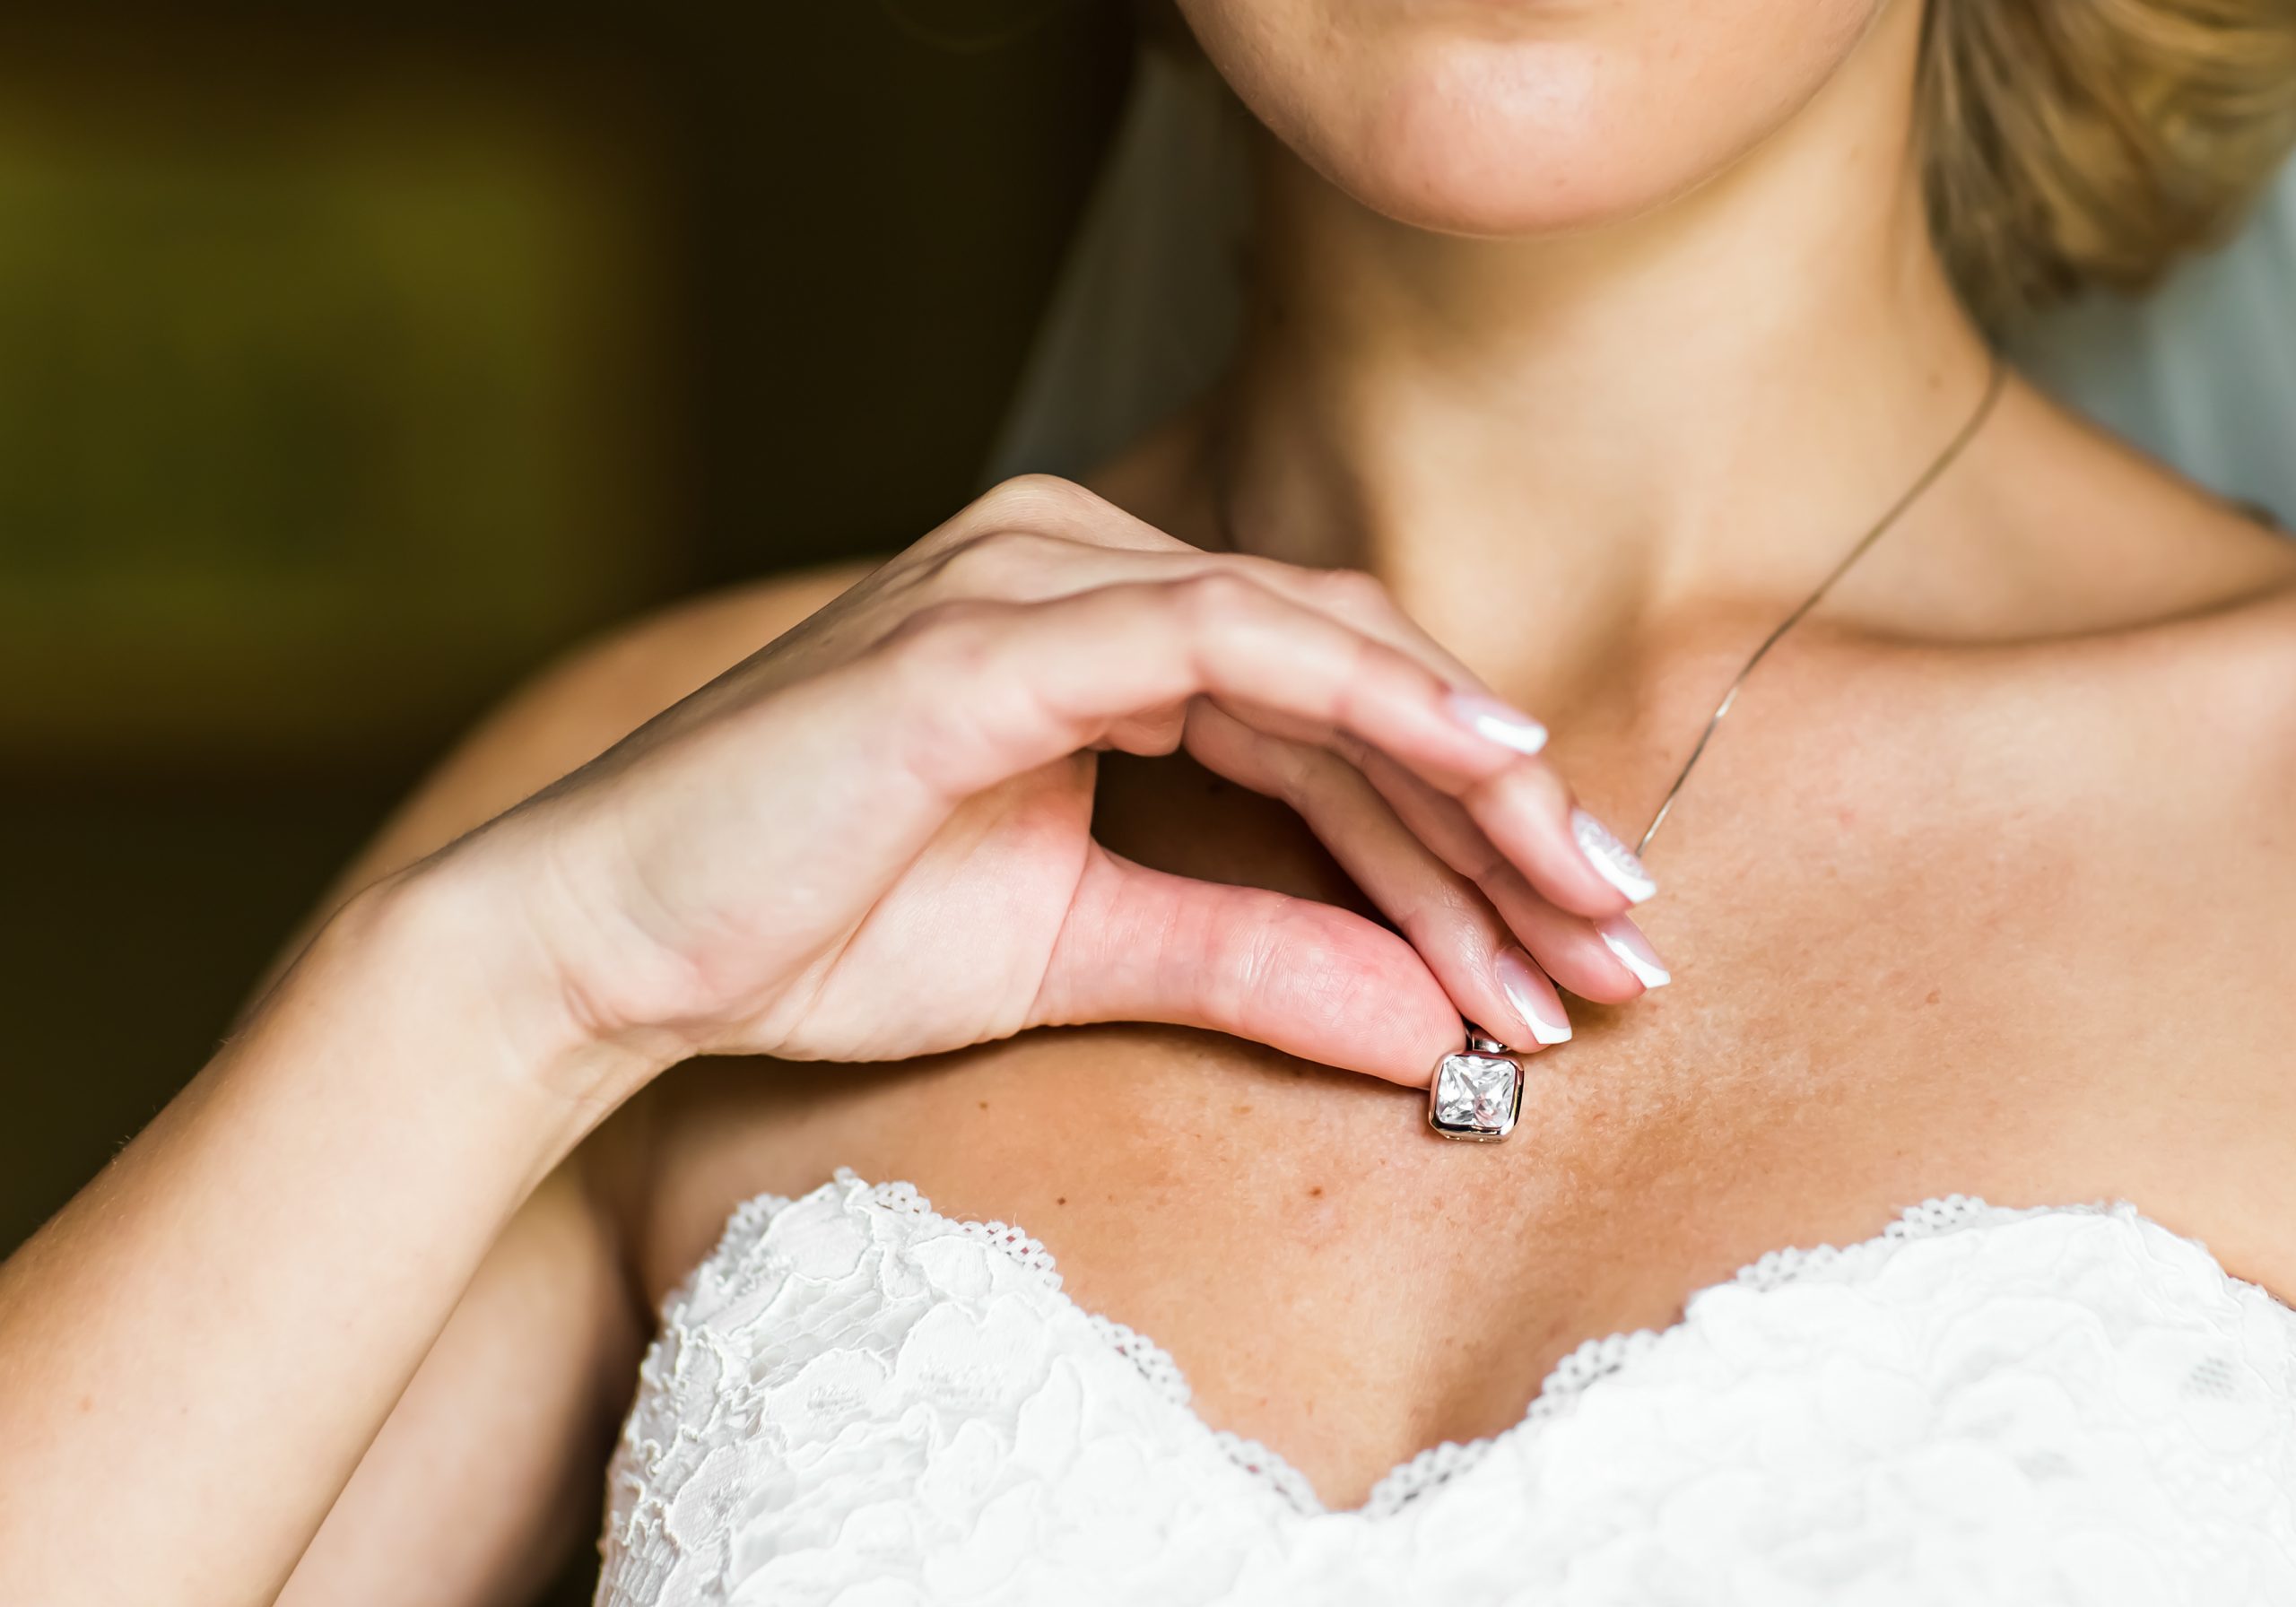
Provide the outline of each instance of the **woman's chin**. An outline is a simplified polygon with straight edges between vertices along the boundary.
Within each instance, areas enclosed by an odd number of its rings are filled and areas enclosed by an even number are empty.
[[[1389,219],[1419,229],[1447,235],[1491,239],[1534,238],[1587,229],[1639,213],[1664,199],[1672,187],[1604,170],[1599,164],[1554,160],[1554,146],[1534,155],[1514,148],[1474,161],[1457,145],[1413,161],[1405,152],[1390,152],[1376,168],[1333,177],[1361,203]]]
[[[1589,138],[1586,131],[1532,124],[1505,131],[1418,127],[1369,147],[1359,160],[1336,160],[1325,168],[1325,176],[1361,204],[1397,222],[1446,235],[1496,239],[1532,238],[1588,229],[1641,213],[1694,186],[1705,174],[1700,169],[1678,163],[1636,163],[1615,140]]]
[[[1806,0],[1781,13],[1739,0],[1674,17],[1668,28],[1636,32],[1618,22],[1573,18],[1567,29],[1537,6],[1523,13],[1542,26],[1479,31],[1435,22],[1410,10],[1387,14],[1384,23],[1248,32],[1205,0],[1206,49],[1240,97],[1292,150],[1342,192],[1395,221],[1447,234],[1507,238],[1580,230],[1650,211],[1726,169],[1811,102],[1845,62],[1872,15],[1874,0]]]
[[[1691,188],[1734,160],[1761,131],[1715,127],[1695,113],[1657,116],[1621,83],[1605,83],[1597,65],[1567,59],[1571,53],[1542,50],[1538,63],[1511,60],[1524,52],[1483,52],[1398,74],[1358,103],[1369,111],[1347,118],[1308,118],[1286,141],[1337,187],[1380,214],[1417,228],[1450,235],[1514,239],[1581,230],[1640,213]]]

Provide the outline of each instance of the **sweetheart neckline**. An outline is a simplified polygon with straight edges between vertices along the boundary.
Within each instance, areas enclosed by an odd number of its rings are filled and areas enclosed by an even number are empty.
[[[761,1230],[782,1210],[843,1189],[846,1196],[984,1244],[1034,1277],[1059,1310],[1079,1319],[1179,1410],[1191,1435],[1205,1442],[1306,1520],[1379,1522],[1465,1472],[1503,1445],[1535,1432],[1541,1423],[1568,1410],[1590,1386],[1690,1326],[1708,1298],[1739,1286],[1766,1290],[1822,1274],[1864,1269],[1910,1242],[2051,1215],[2111,1216],[2167,1234],[2197,1252],[2243,1299],[2260,1299],[2293,1322],[2296,1309],[2269,1288],[2231,1273],[2200,1239],[2170,1229],[2124,1198],[2013,1207],[1960,1194],[1926,1197],[1862,1240],[1774,1249],[1686,1295],[1679,1316],[1662,1327],[1616,1331],[1584,1340],[1554,1364],[1518,1419],[1490,1434],[1465,1441],[1446,1439],[1422,1448],[1381,1472],[1358,1507],[1331,1507],[1288,1458],[1262,1442],[1213,1425],[1198,1412],[1185,1372],[1164,1347],[1144,1333],[1081,1304],[1065,1290],[1054,1253],[1014,1222],[946,1216],[908,1181],[872,1182],[840,1164],[830,1178],[801,1196],[762,1192],[743,1202],[731,1212],[718,1247],[700,1265],[711,1265],[744,1233]]]

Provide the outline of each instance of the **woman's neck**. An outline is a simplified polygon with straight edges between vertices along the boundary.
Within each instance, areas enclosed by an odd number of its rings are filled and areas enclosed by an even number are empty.
[[[1817,98],[1722,175],[1656,211],[1562,238],[1504,242],[1440,237],[1391,222],[1338,191],[1270,138],[1262,138],[1251,318],[1241,357],[1205,430],[1214,524],[1239,544],[1299,562],[1363,566],[1387,578],[1413,612],[1457,641],[1519,634],[1527,613],[1544,628],[1556,670],[1574,656],[1570,636],[1616,643],[1689,614],[1797,598],[1949,439],[1983,390],[1987,356],[1931,249],[1909,133],[1916,7],[1894,6]],[[1567,595],[1567,619],[1526,604]]]

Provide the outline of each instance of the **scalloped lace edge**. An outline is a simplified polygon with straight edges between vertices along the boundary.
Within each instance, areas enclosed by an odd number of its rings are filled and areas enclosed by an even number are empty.
[[[1587,1389],[1689,1325],[1700,1296],[1738,1284],[1768,1290],[1812,1276],[1864,1272],[1904,1245],[1979,1225],[2003,1223],[2046,1214],[2110,1215],[2150,1222],[2131,1203],[2118,1200],[2009,1208],[1963,1194],[1933,1196],[1906,1209],[1879,1232],[1847,1245],[1822,1244],[1775,1249],[1685,1298],[1683,1315],[1664,1327],[1622,1330],[1587,1339],[1565,1354],[1550,1371],[1519,1419],[1492,1434],[1466,1441],[1444,1440],[1419,1451],[1380,1476],[1360,1507],[1326,1507],[1300,1471],[1264,1443],[1212,1425],[1197,1412],[1185,1372],[1164,1347],[1130,1326],[1079,1305],[1063,1288],[1056,1257],[1039,1240],[1005,1220],[952,1218],[936,1211],[911,1182],[873,1183],[840,1165],[828,1181],[804,1195],[760,1194],[736,1206],[709,1264],[748,1235],[760,1234],[780,1210],[835,1189],[921,1223],[982,1243],[1007,1255],[1083,1321],[1106,1347],[1126,1359],[1233,1464],[1304,1516],[1383,1519],[1470,1470],[1502,1444],[1568,1410]],[[2234,1277],[2218,1266],[2230,1285],[2261,1294],[2292,1316],[2296,1311],[2264,1287]]]

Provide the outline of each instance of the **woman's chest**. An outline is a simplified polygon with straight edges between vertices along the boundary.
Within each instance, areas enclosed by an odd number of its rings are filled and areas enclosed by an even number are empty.
[[[1127,1026],[1045,1033],[893,1069],[718,1065],[683,1072],[662,1102],[662,1189],[644,1251],[657,1293],[700,1256],[733,1203],[758,1192],[804,1193],[842,1165],[874,1181],[913,1181],[946,1214],[1015,1222],[1050,1248],[1077,1303],[1156,1338],[1186,1371],[1205,1420],[1267,1443],[1302,1470],[1331,1505],[1352,1505],[1381,1473],[1426,1444],[1486,1434],[1514,1422],[1556,1360],[1590,1336],[1672,1322],[1687,1293],[1781,1246],[1866,1238],[1915,1200],[1962,1191],[2015,1204],[2126,1194],[2174,1220],[2188,1190],[2162,1134],[2178,1121],[2113,1048],[2117,1003],[2084,1009],[2059,973],[2060,881],[2042,853],[1851,804],[1821,781],[1795,797],[1680,818],[1654,868],[1669,885],[1641,918],[1674,971],[1674,984],[1617,1011],[1573,1003],[1575,1038],[1528,1058],[1521,1125],[1502,1145],[1454,1144],[1428,1130],[1423,1093],[1319,1069],[1210,1034]],[[1098,828],[1113,848],[1162,868],[1344,900],[1359,897],[1290,819],[1186,769],[1113,766]]]

